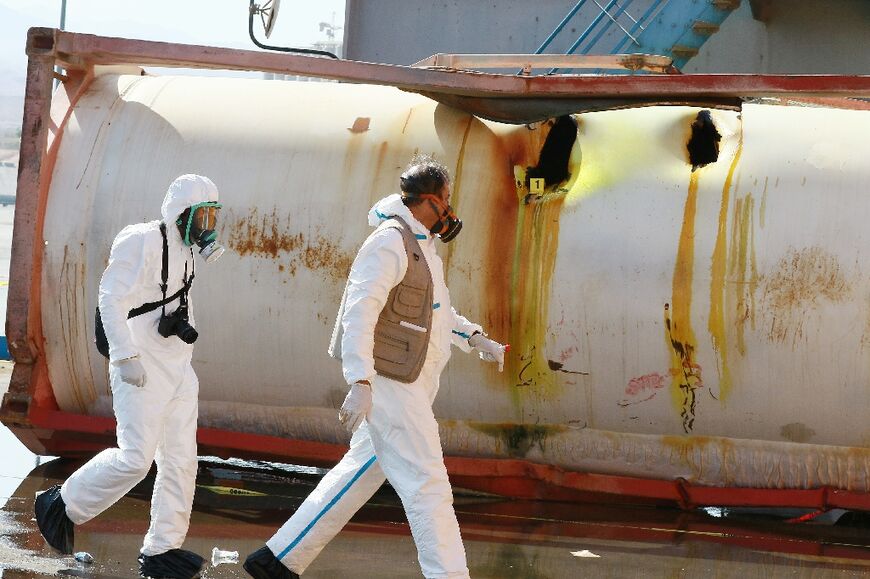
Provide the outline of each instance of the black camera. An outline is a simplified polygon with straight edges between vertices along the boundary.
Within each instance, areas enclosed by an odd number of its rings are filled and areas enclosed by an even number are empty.
[[[198,339],[198,333],[196,329],[192,327],[188,321],[187,305],[183,305],[169,315],[162,315],[158,325],[158,332],[162,337],[167,338],[174,335],[179,337],[183,341],[188,344],[192,344]]]

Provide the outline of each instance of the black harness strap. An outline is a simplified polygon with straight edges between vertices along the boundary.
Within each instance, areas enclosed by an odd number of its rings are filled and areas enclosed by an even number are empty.
[[[195,275],[195,262],[193,263],[191,276],[187,278],[187,263],[185,263],[185,269],[182,288],[167,298],[166,294],[168,287],[168,243],[165,223],[161,222],[160,229],[162,236],[162,258],[161,281],[160,287],[163,295],[163,299],[156,302],[147,303],[131,310],[128,314],[128,319],[130,319],[149,312],[161,307],[165,316],[165,305],[175,300],[180,298],[182,303],[186,303],[187,299],[187,295],[192,285]],[[191,247],[191,258],[193,258],[193,251]]]

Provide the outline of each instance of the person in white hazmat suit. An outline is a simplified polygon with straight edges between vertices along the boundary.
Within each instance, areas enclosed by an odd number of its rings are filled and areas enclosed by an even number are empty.
[[[436,252],[435,237],[450,242],[462,227],[449,205],[450,183],[446,167],[428,158],[416,158],[400,178],[402,194],[393,194],[377,202],[369,213],[369,224],[378,228],[365,240],[352,265],[333,339],[333,350],[340,343],[343,372],[350,389],[338,416],[351,433],[350,449],[264,547],[248,556],[243,568],[256,579],[294,578],[300,576],[323,548],[387,479],[400,497],[409,522],[423,575],[428,578],[470,577],[432,406],[438,390],[440,374],[449,360],[451,344],[467,352],[476,347],[483,359],[497,362],[501,372],[507,347],[485,337],[479,325],[471,323],[452,308],[441,261]],[[423,336],[418,368],[407,378],[404,362],[393,356],[388,343],[376,336],[386,333],[405,339],[396,327],[408,330],[411,351],[415,350],[413,335]],[[418,273],[423,262],[422,278],[408,285],[412,269]],[[423,304],[421,312],[401,309],[402,304]],[[396,306],[402,315],[387,311]],[[389,329],[385,317],[396,323]]]
[[[67,481],[38,495],[35,507],[38,525],[48,544],[66,554],[73,553],[74,526],[89,521],[115,503],[145,477],[156,458],[157,471],[151,504],[151,521],[139,558],[141,577],[198,577],[205,561],[197,554],[180,549],[188,530],[197,470],[198,379],[190,363],[197,334],[188,291],[195,275],[194,244],[207,262],[214,261],[224,250],[216,238],[216,221],[219,208],[217,187],[207,177],[183,174],[170,185],[162,205],[162,220],[125,226],[115,239],[99,287],[99,318],[108,344],[109,377],[117,426],[117,448],[104,450],[72,474]],[[97,323],[98,349],[100,345],[101,324]]]

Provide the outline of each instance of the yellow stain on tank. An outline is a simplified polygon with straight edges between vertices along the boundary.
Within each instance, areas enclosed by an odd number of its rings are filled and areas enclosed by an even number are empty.
[[[655,159],[649,157],[654,150],[649,147],[649,135],[643,132],[643,126],[635,122],[623,120],[611,114],[597,113],[578,120],[579,131],[578,140],[573,149],[569,163],[573,167],[579,167],[582,159],[582,173],[578,172],[565,187],[567,191],[566,203],[569,207],[573,207],[592,194],[599,193],[616,183],[625,181],[628,173],[642,170],[646,163],[655,164]],[[606,123],[604,129],[599,129],[599,133],[594,136],[594,146],[583,147],[584,135],[584,125],[590,122]],[[592,122],[586,119],[597,119]]]
[[[744,197],[736,199],[734,220],[732,226],[732,242],[729,252],[729,285],[733,288],[728,306],[735,319],[737,349],[741,355],[746,355],[745,332],[747,320],[753,330],[755,328],[756,294],[758,286],[758,276],[754,238],[754,211],[755,203],[751,193]]]
[[[507,375],[512,376],[517,387],[513,389],[514,402],[518,404],[526,397],[548,398],[557,393],[558,380],[546,357],[546,343],[548,335],[550,298],[553,276],[558,249],[561,212],[566,200],[579,185],[581,178],[580,145],[576,140],[569,156],[569,177],[565,182],[549,185],[540,193],[531,193],[526,186],[526,166],[514,165],[514,173],[518,206],[514,253],[511,271],[510,341],[513,353],[506,359]]]
[[[671,304],[665,304],[664,320],[667,340],[671,353],[672,399],[680,414],[684,431],[689,433],[694,426],[696,399],[695,391],[703,385],[700,366],[695,362],[695,352],[697,348],[697,342],[691,322],[691,313],[694,255],[695,224],[697,207],[698,179],[698,171],[691,173],[673,276]]]
[[[518,389],[513,389],[518,397],[527,392],[543,397],[554,393],[556,382],[555,373],[550,368],[545,355],[551,286],[558,244],[560,214],[565,198],[565,189],[555,186],[545,190],[543,194],[526,201],[524,195],[518,207],[516,244],[511,279],[511,331],[510,342],[517,353],[509,358],[508,370],[510,375],[516,377]],[[515,174],[521,183],[525,183],[525,169],[515,166]]]
[[[740,466],[735,460],[733,443],[729,439],[725,438],[698,436],[662,436],[660,440],[664,448],[669,451],[669,464],[681,465],[690,469],[691,475],[688,480],[701,477],[708,468],[719,468],[724,478],[729,481],[733,479],[732,471]]]
[[[731,377],[728,362],[728,352],[725,303],[726,294],[727,250],[727,221],[733,177],[742,153],[742,141],[738,146],[729,169],[723,188],[718,220],[717,236],[711,261],[710,309],[708,323],[708,329],[711,336],[713,348],[719,357],[719,398],[722,402],[727,399],[731,388]]]

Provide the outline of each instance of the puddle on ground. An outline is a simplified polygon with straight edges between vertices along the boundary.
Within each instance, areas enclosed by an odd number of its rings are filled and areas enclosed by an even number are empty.
[[[687,512],[666,508],[533,502],[458,495],[455,503],[473,578],[678,577],[708,577],[717,576],[860,577],[870,574],[870,528],[865,515],[840,518],[841,524],[787,523],[793,512],[710,509]],[[77,527],[75,550],[88,552],[96,559],[92,566],[52,554],[36,531],[32,511],[35,493],[65,479],[79,464],[71,461],[57,460],[36,467],[19,485],[0,513],[0,579],[59,576],[128,579],[137,575],[136,557],[147,528],[153,473],[113,507],[86,525]],[[269,463],[205,458],[200,460],[194,511],[185,547],[210,558],[213,548],[239,552],[242,561],[280,526],[318,482],[324,470]],[[415,548],[397,496],[386,484],[322,553],[305,574],[305,579],[353,577],[397,579],[420,577]],[[238,563],[210,567],[204,577],[212,579],[246,576]]]

